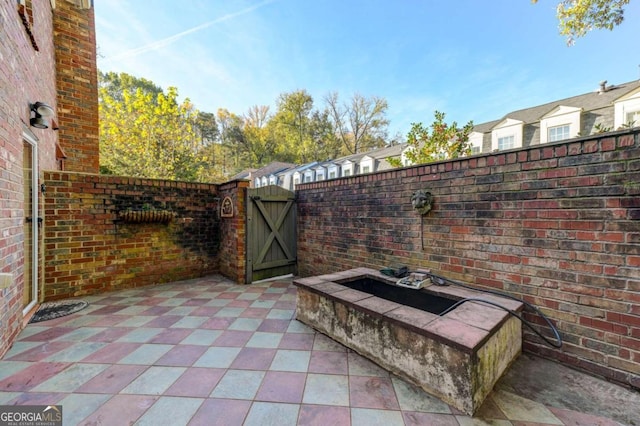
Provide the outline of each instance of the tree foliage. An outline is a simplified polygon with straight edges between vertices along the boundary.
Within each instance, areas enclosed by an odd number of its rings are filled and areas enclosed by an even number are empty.
[[[273,160],[276,147],[275,140],[271,137],[269,129],[267,127],[270,117],[268,106],[253,106],[247,112],[244,117],[244,123],[243,130],[244,136],[241,140],[243,149],[248,157],[250,164],[264,164]]]
[[[243,152],[244,135],[243,132],[243,118],[231,112],[224,108],[219,108],[216,114],[219,130],[219,143],[222,149],[222,158],[220,159],[223,172],[227,175],[232,174],[242,169],[245,162],[245,156]]]
[[[430,126],[426,127],[421,123],[413,123],[412,127],[407,136],[407,142],[408,146],[404,154],[406,156],[404,165],[402,160],[395,158],[389,158],[388,161],[395,167],[399,167],[405,165],[420,164],[440,160],[449,159],[471,154],[471,145],[469,141],[469,135],[473,128],[472,120],[460,129],[455,121],[448,125],[444,120],[446,114],[435,110],[435,120]]]
[[[558,3],[556,11],[559,22],[559,33],[567,37],[567,45],[574,45],[575,39],[585,36],[588,32],[594,29],[606,29],[611,30],[616,26],[622,23],[624,18],[624,8],[629,2],[629,0],[562,0]],[[533,3],[537,3],[537,0],[532,0]]]
[[[302,158],[308,158],[308,153],[313,150],[311,146],[312,142],[310,134],[311,120],[311,115],[313,108],[313,97],[304,90],[299,90],[289,93],[284,93],[280,95],[277,101],[277,110],[270,123],[270,130],[273,138],[279,141],[278,148],[278,156],[282,161],[295,162]]]
[[[340,103],[338,94],[334,92],[325,97],[327,108],[335,130],[336,137],[348,154],[353,154],[384,146],[386,142],[388,121],[386,117],[388,103],[384,98],[376,97],[367,98],[359,94],[355,94],[348,103]]]
[[[260,167],[272,161],[283,161],[301,164],[332,159],[386,145],[388,121],[386,117],[387,103],[383,98],[355,95],[347,102],[341,105],[337,93],[329,94],[321,108],[316,108],[312,96],[303,89],[279,95],[273,114],[268,106],[253,106],[240,116],[221,107],[215,114],[196,110],[189,100],[178,101],[178,89],[171,87],[164,90],[150,81],[126,73],[99,73],[101,171],[105,173],[154,178],[210,182],[223,181],[244,169]]]
[[[213,113],[203,112],[198,111],[195,123],[195,127],[203,145],[207,145],[212,143],[217,140],[219,131],[215,116]]]
[[[202,139],[198,137],[196,122],[198,113],[188,99],[178,103],[178,90],[171,86],[167,91],[147,90],[147,81],[122,74],[115,80],[107,78],[100,81],[99,93],[100,103],[100,145],[101,171],[104,173],[177,180],[196,180],[203,166],[201,153]],[[120,82],[127,81],[127,84],[114,84],[113,81]]]
[[[151,99],[155,101],[157,95],[163,92],[162,88],[156,85],[151,81],[144,78],[140,78],[124,73],[109,72],[105,73],[99,72],[99,82],[100,90],[99,94],[101,101],[103,96],[107,96],[119,102],[123,102],[124,92],[134,92],[140,89],[143,93],[152,95]]]
[[[289,93],[280,94],[277,104],[277,110],[269,124],[272,137],[278,142],[276,154],[279,160],[297,163],[305,163],[332,158],[341,153],[333,133],[333,128],[326,110],[322,111],[314,109],[314,102],[312,96],[303,89]]]

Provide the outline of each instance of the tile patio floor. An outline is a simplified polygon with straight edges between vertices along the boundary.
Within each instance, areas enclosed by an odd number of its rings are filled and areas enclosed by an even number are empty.
[[[472,419],[388,373],[355,353],[295,320],[295,289],[288,279],[244,286],[236,285],[217,275],[200,279],[84,297],[91,305],[79,313],[49,321],[28,325],[0,363],[0,404],[59,404],[63,405],[64,425],[250,425],[462,425],[602,425],[618,425],[615,421],[563,408],[553,408],[498,388],[491,394],[476,417]]]

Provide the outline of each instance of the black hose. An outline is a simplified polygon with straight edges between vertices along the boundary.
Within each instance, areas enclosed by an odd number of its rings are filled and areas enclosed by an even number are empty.
[[[555,348],[562,348],[562,340],[556,327],[551,322],[537,307],[530,303],[506,293],[494,290],[486,289],[480,289],[437,275],[429,272],[425,274],[429,276],[434,284],[442,286],[447,283],[459,286],[468,289],[476,291],[480,291],[511,299],[520,302],[537,313],[547,324],[552,331],[557,342],[553,342],[543,335],[532,326],[531,323],[515,312],[496,303],[480,299],[470,298],[462,299],[439,315],[442,316],[461,304],[467,301],[478,301],[498,307],[508,312],[519,320],[548,344]]]
[[[438,286],[445,286],[451,284],[475,291],[479,291],[507,298],[522,303],[527,307],[531,309],[543,319],[552,331],[556,342],[552,341],[535,329],[532,324],[517,313],[497,303],[475,298],[466,298],[457,302],[452,306],[441,313],[440,316],[444,315],[467,301],[477,301],[497,307],[506,311],[511,315],[517,318],[526,326],[542,339],[546,343],[555,348],[561,348],[563,343],[560,335],[557,329],[551,322],[537,307],[530,303],[506,293],[495,290],[485,289],[480,289],[428,272],[420,272],[430,277],[431,281]],[[385,268],[379,271],[386,275],[395,276],[398,271],[392,268]],[[403,276],[409,275],[410,271],[403,267]]]
[[[477,298],[466,298],[459,301],[438,315],[442,316],[456,308],[462,304],[471,301],[485,303],[499,308],[504,310],[521,321],[526,326],[548,344],[553,347],[558,348],[562,348],[562,340],[557,330],[549,321],[547,317],[541,314],[548,324],[554,333],[557,342],[552,341],[542,334],[532,326],[530,322],[525,319],[517,313],[497,303]]]

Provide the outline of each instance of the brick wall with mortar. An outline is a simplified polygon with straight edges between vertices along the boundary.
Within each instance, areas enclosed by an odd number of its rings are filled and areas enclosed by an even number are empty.
[[[246,192],[250,185],[250,181],[233,181],[220,185],[219,189],[220,199],[220,203],[227,195],[231,198],[234,208],[233,217],[225,218],[221,218],[220,231],[222,238],[219,257],[220,273],[233,280],[238,283],[246,283]]]
[[[530,332],[526,332],[524,349],[640,389],[640,129],[630,131],[545,145],[324,182],[298,185],[298,255],[300,276],[310,276],[362,266],[377,268],[392,265],[430,268],[437,273],[475,286],[501,290],[535,304],[557,325],[565,344],[559,351],[546,346]],[[426,189],[435,196],[434,209],[423,218],[411,208],[410,197],[417,189]],[[541,318],[526,313],[527,319],[541,325]]]
[[[191,183],[65,172],[46,172],[45,177],[47,188],[45,199],[45,219],[43,227],[45,251],[44,272],[44,284],[45,300],[50,300],[197,277],[218,272],[218,256],[220,241],[218,207],[219,201],[218,186],[213,184]],[[120,219],[119,212],[128,209],[152,209],[173,211],[177,216],[169,223],[130,223]]]
[[[22,327],[22,297],[24,290],[24,223],[23,134],[29,134],[36,141],[39,167],[38,174],[42,178],[41,170],[56,168],[55,148],[57,133],[49,129],[36,129],[29,126],[30,114],[29,104],[38,101],[45,102],[55,108],[56,104],[55,78],[53,71],[55,60],[52,39],[52,12],[49,0],[28,0],[27,9],[23,9],[14,1],[0,1],[0,203],[0,272],[10,277],[9,287],[0,288],[0,357],[4,354]]]
[[[57,119],[60,130],[60,144],[66,155],[64,170],[92,173],[99,173],[99,147],[97,75],[95,29],[93,8],[83,9],[77,7],[67,0],[58,0],[53,16],[53,30],[56,53],[55,73],[57,84]]]

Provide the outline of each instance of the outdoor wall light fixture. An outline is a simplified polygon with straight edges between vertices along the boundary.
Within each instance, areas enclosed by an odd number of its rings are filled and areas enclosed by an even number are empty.
[[[52,107],[42,102],[35,102],[34,104],[30,104],[30,110],[34,112],[34,117],[30,118],[30,125],[36,128],[42,129],[46,129],[49,127],[46,118],[53,117],[54,111]]]

